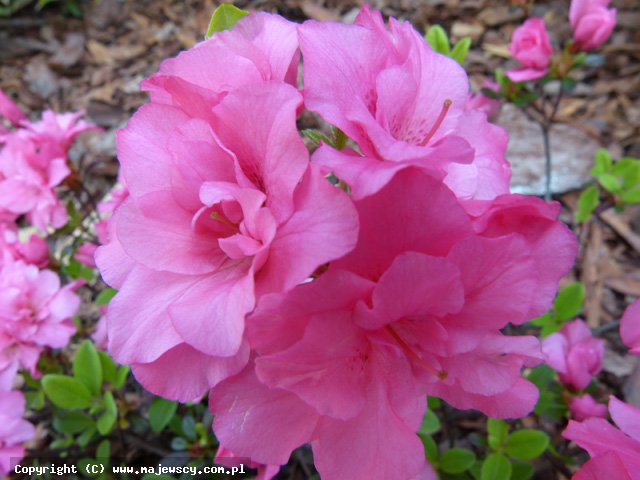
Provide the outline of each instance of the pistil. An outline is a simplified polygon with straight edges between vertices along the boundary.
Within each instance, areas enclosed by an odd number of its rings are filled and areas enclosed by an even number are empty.
[[[387,325],[386,328],[387,330],[396,341],[404,352],[410,359],[429,373],[437,377],[441,380],[447,379],[448,373],[445,371],[439,371],[427,363],[407,344],[393,328],[391,325]]]
[[[423,140],[420,145],[422,146],[426,146],[441,125],[443,121],[446,116],[448,111],[452,104],[452,100],[446,99],[443,104],[443,106],[438,117],[432,127]]]

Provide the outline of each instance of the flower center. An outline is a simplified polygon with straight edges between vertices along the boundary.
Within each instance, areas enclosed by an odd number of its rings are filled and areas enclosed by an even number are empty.
[[[437,370],[422,359],[402,338],[393,328],[390,324],[385,327],[390,334],[409,358],[411,360],[417,365],[441,380],[447,379],[448,372],[442,370],[440,371]]]

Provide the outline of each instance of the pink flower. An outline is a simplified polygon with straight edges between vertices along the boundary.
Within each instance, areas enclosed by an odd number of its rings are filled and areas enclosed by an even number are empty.
[[[591,331],[584,321],[577,319],[564,325],[559,332],[550,335],[544,339],[542,348],[548,365],[559,373],[560,381],[574,390],[581,390],[588,386],[593,376],[597,375],[602,367],[602,360],[604,353],[604,342],[600,339],[593,338]]]
[[[569,16],[570,22],[573,29],[575,44],[582,51],[592,50],[598,47],[608,39],[616,25],[616,9],[606,9],[611,0],[572,0],[570,7]]]
[[[71,319],[81,301],[73,291],[80,285],[77,281],[61,288],[59,277],[54,272],[47,270],[40,270],[35,266],[20,261],[6,263],[0,270],[0,389],[10,384],[18,368],[24,368],[37,375],[36,365],[43,347],[64,348],[75,331],[75,327]]]
[[[108,305],[101,305],[99,308],[101,316],[95,326],[95,329],[91,337],[94,342],[96,347],[103,350],[107,348],[108,342],[108,337],[106,317],[106,313],[108,309]]]
[[[0,115],[8,120],[13,126],[19,126],[22,122],[27,121],[27,117],[13,101],[0,89]]]
[[[26,242],[21,242],[18,237],[20,232],[14,224],[0,222],[0,266],[9,261],[16,260],[22,260],[27,263],[37,266],[41,268],[47,265],[49,258],[49,253],[48,246],[45,240],[35,234],[31,234]]]
[[[337,151],[328,146],[321,146],[311,160],[347,183],[355,200],[377,192],[390,180],[396,171],[413,166],[420,167],[442,178],[463,199],[491,199],[508,192],[510,169],[504,157],[507,141],[506,131],[487,122],[485,115],[479,111],[465,110],[468,93],[468,80],[464,71],[454,60],[434,52],[409,23],[390,19],[387,29],[380,13],[364,6],[353,25],[311,21],[305,22],[299,29],[300,47],[304,57],[304,95],[307,108],[320,114],[324,120],[338,127],[359,146],[359,151]]]
[[[580,396],[572,397],[569,404],[569,409],[574,420],[579,421],[583,421],[591,417],[606,418],[607,414],[607,408],[604,404],[597,403],[591,395],[585,394]]]
[[[520,82],[537,79],[543,77],[547,72],[553,51],[545,26],[543,18],[530,18],[514,31],[509,49],[510,52],[521,64],[525,68],[507,71],[506,74],[513,82]]]
[[[91,268],[96,268],[96,265],[94,257],[98,246],[92,243],[84,243],[78,247],[74,257],[77,261]]]
[[[276,475],[277,475],[281,467],[280,465],[264,465],[253,462],[249,459],[240,457],[233,452],[219,444],[214,461],[216,464],[223,465],[227,467],[237,467],[241,464],[248,468],[255,469],[259,472],[255,479],[256,480],[270,480]]]
[[[590,418],[580,423],[572,420],[563,433],[564,437],[573,441],[588,452],[591,458],[573,478],[577,480],[599,480],[603,478],[627,479],[636,480],[640,479],[640,409],[625,403],[612,396],[609,401],[609,411],[619,430],[602,418]]]
[[[640,355],[640,300],[637,300],[630,305],[629,305],[623,314],[620,324],[620,334],[624,343],[629,347],[631,354]]]
[[[465,104],[465,110],[478,110],[483,112],[490,118],[496,115],[500,108],[500,99],[490,97],[485,95],[481,92],[476,93],[478,94],[473,95],[470,93]],[[499,87],[497,83],[486,79],[481,86],[482,89],[488,89],[499,93]]]
[[[573,257],[556,264],[548,258],[554,248],[576,250],[575,242],[556,221],[550,225],[541,216],[528,222],[532,229],[522,233],[521,211],[501,209],[502,221],[494,223],[497,214],[489,209],[482,220],[472,219],[449,189],[414,168],[401,171],[377,193],[355,203],[360,217],[360,233],[356,249],[332,263],[326,274],[287,293],[266,295],[248,321],[248,338],[256,353],[254,364],[213,388],[210,397],[216,435],[227,448],[262,464],[283,464],[296,446],[310,442],[321,478],[384,479],[437,478],[425,460],[423,448],[416,434],[424,414],[426,394],[440,396],[458,408],[477,408],[491,416],[504,418],[526,415],[535,405],[538,394],[536,387],[520,377],[521,367],[535,365],[543,359],[535,337],[505,337],[499,332],[509,321],[524,323],[530,312],[549,307],[554,292],[550,289],[567,270]],[[547,305],[536,305],[541,291]],[[551,268],[552,276],[538,275]],[[518,302],[505,302],[505,298],[517,298]],[[278,437],[271,434],[278,425]]]
[[[244,319],[262,294],[289,290],[310,276],[320,266],[352,249],[357,233],[357,218],[348,196],[330,184],[317,169],[308,165],[308,153],[296,129],[296,115],[301,107],[302,96],[285,81],[295,56],[295,27],[270,15],[250,15],[220,40],[211,40],[167,63],[149,84],[163,83],[154,101],[142,107],[118,136],[118,152],[130,196],[115,212],[109,227],[110,243],[97,251],[97,263],[105,280],[119,291],[107,311],[109,350],[118,361],[133,364],[134,374],[144,386],[155,393],[182,400],[194,400],[219,381],[241,370],[248,360],[249,346],[244,337]],[[210,69],[202,72],[203,58]]]
[[[5,475],[9,475],[17,463],[21,460],[25,453],[22,443],[32,438],[35,434],[35,430],[32,424],[22,418],[25,408],[25,401],[21,392],[17,391],[4,391],[0,390],[0,474]]]

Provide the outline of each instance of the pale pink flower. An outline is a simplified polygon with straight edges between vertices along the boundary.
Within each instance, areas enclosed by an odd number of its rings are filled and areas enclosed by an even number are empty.
[[[582,51],[592,50],[598,47],[608,39],[616,25],[616,9],[606,9],[611,0],[572,0],[570,7],[569,16],[570,22],[573,29],[575,44]]]
[[[17,226],[11,223],[4,223],[0,222],[0,267],[7,261],[21,260],[27,263],[35,265],[42,268],[47,265],[49,258],[49,253],[48,246],[45,240],[35,234],[31,234],[26,242],[19,241],[19,232]]]
[[[576,242],[559,223],[529,212],[529,227],[523,229],[522,210],[530,210],[528,202],[517,208],[486,209],[481,219],[471,218],[450,190],[418,170],[407,169],[399,173],[377,193],[355,203],[360,217],[360,234],[356,249],[332,263],[328,271],[312,282],[297,287],[289,293],[266,295],[248,321],[249,340],[256,353],[255,364],[213,388],[210,397],[216,435],[226,447],[261,464],[285,464],[293,448],[311,442],[318,471],[324,479],[437,478],[424,459],[423,447],[416,433],[424,414],[426,394],[440,396],[458,408],[476,408],[493,417],[516,417],[528,414],[537,402],[537,387],[520,377],[521,367],[536,365],[543,357],[535,337],[505,337],[499,331],[510,321],[519,324],[531,318],[529,314],[549,307],[559,278],[568,270],[575,255]],[[573,251],[559,263],[553,249]],[[540,291],[546,304],[538,305]],[[271,435],[278,424],[278,437]]]
[[[22,444],[34,436],[35,430],[32,424],[22,418],[25,411],[25,402],[24,397],[20,391],[4,391],[0,390],[0,475],[10,475],[17,462],[21,460],[25,452],[24,448]]]
[[[308,153],[296,129],[296,114],[301,107],[301,95],[288,83],[258,76],[254,85],[238,85],[213,103],[207,115],[190,110],[199,105],[192,94],[207,95],[206,86],[171,80],[181,88],[172,92],[171,105],[151,103],[142,107],[118,136],[118,155],[130,194],[111,219],[109,229],[110,243],[98,250],[96,261],[106,282],[120,291],[110,303],[107,314],[109,349],[118,362],[133,364],[133,372],[144,386],[155,393],[182,400],[194,400],[220,380],[240,370],[248,360],[249,346],[243,338],[245,315],[252,311],[259,295],[288,290],[309,277],[320,266],[352,249],[357,233],[357,217],[347,194],[332,186],[317,169],[309,166]],[[226,47],[215,61],[230,66],[247,64],[247,58]],[[273,31],[265,39],[277,43],[266,48],[272,58],[292,60],[289,44],[284,55]],[[178,76],[184,56],[213,58],[204,45],[170,63]],[[275,17],[260,15],[247,21],[249,26],[267,29]],[[255,53],[261,49],[247,45],[243,53]]]
[[[7,119],[13,126],[19,126],[22,122],[27,121],[27,117],[15,103],[0,89],[0,118],[3,117]]]
[[[577,421],[583,421],[589,418],[595,417],[598,418],[606,418],[607,414],[607,406],[597,402],[590,394],[584,394],[584,395],[572,397],[569,403],[569,408],[573,419]]]
[[[106,313],[108,310],[108,305],[101,305],[99,308],[101,316],[95,326],[95,328],[91,336],[97,348],[105,350],[108,344],[108,337],[106,317]]]
[[[36,365],[43,347],[64,348],[75,331],[75,327],[71,319],[81,301],[74,291],[81,283],[76,281],[61,288],[59,276],[50,270],[40,270],[35,266],[20,261],[6,263],[0,270],[0,376],[2,380],[0,384],[9,385],[18,368],[24,368],[37,375]]]
[[[91,243],[84,243],[78,247],[74,256],[75,259],[82,264],[91,268],[96,268],[95,257],[94,259],[98,246],[97,244]]]
[[[542,347],[546,358],[545,362],[552,368],[558,372],[560,381],[574,390],[580,390],[586,388],[594,376],[598,374],[602,367],[602,361],[604,354],[604,341],[593,337],[591,331],[584,321],[579,318],[564,325],[559,332],[553,333],[544,339]]]
[[[619,430],[602,418],[590,418],[580,423],[572,420],[563,433],[564,437],[574,442],[587,451],[591,458],[573,478],[577,480],[602,480],[603,478],[636,480],[640,480],[640,408],[624,403],[611,395],[609,402],[609,411],[614,422],[618,426]]]
[[[543,77],[547,72],[553,52],[553,48],[551,44],[542,18],[530,18],[514,31],[509,48],[510,53],[521,63],[524,68],[507,71],[506,74],[513,82],[520,82],[537,79]]]
[[[330,22],[307,21],[299,28],[300,46],[304,59],[304,94],[306,107],[320,114],[324,120],[338,127],[358,145],[359,152],[349,150],[337,151],[325,145],[317,150],[311,160],[347,183],[355,200],[372,194],[384,186],[398,170],[415,166],[439,175],[463,199],[491,199],[508,192],[510,169],[505,159],[507,136],[504,130],[487,122],[486,115],[479,111],[465,110],[469,90],[467,75],[457,62],[432,50],[421,35],[408,23],[390,19],[388,30],[380,13],[364,6],[353,25]]]
[[[627,307],[621,319],[620,326],[620,333],[623,343],[629,347],[631,354],[640,355],[640,300],[637,300]]]

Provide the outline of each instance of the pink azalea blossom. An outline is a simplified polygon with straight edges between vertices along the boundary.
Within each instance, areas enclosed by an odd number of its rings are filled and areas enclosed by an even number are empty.
[[[521,63],[524,68],[507,71],[506,74],[513,82],[520,82],[537,79],[543,77],[547,72],[553,51],[544,22],[543,18],[530,18],[514,31],[509,48],[510,53]]]
[[[0,266],[9,261],[17,260],[21,260],[27,263],[35,265],[42,268],[47,265],[49,258],[49,253],[48,246],[45,240],[35,234],[31,234],[26,242],[21,242],[18,237],[20,232],[15,224],[0,222]]]
[[[101,305],[99,308],[101,316],[95,326],[94,332],[92,333],[91,337],[94,342],[96,347],[103,350],[107,349],[108,343],[108,337],[106,317],[106,313],[108,310],[108,305]]]
[[[25,451],[22,444],[34,436],[35,430],[32,424],[22,418],[25,410],[25,401],[21,392],[17,391],[4,391],[0,390],[0,475],[9,475],[12,471],[16,463],[20,461],[24,455]]]
[[[622,340],[629,348],[630,353],[637,355],[640,355],[640,300],[637,300],[627,307],[621,319],[620,326],[620,333]]]
[[[592,377],[598,374],[602,367],[602,361],[604,353],[604,341],[593,337],[591,331],[583,320],[577,319],[564,325],[559,332],[550,335],[544,339],[542,348],[548,365],[559,373],[560,381],[574,390],[580,390],[586,388],[591,381]]]
[[[215,387],[210,396],[216,434],[227,448],[262,464],[285,464],[293,448],[311,442],[317,467],[323,479],[437,478],[425,460],[423,448],[416,434],[424,414],[426,394],[440,396],[458,408],[476,408],[493,417],[509,418],[528,414],[539,396],[536,387],[520,377],[521,367],[537,365],[543,358],[535,337],[504,337],[499,330],[509,322],[524,323],[530,312],[549,307],[557,280],[569,269],[577,248],[574,240],[561,225],[531,218],[531,231],[520,233],[522,212],[502,210],[502,220],[495,225],[495,212],[486,211],[482,222],[472,219],[449,189],[416,169],[405,169],[377,193],[355,203],[360,217],[360,237],[354,250],[331,264],[328,273],[287,293],[266,295],[248,321],[249,340],[256,353],[254,364]],[[553,263],[553,248],[573,252],[560,263]],[[546,305],[537,306],[538,292],[544,292]],[[551,276],[537,274],[551,269]]]
[[[71,319],[81,301],[74,291],[81,283],[73,282],[61,288],[59,276],[50,270],[40,270],[35,266],[20,261],[6,263],[0,270],[0,389],[10,386],[17,369],[24,368],[37,375],[36,365],[43,347],[64,348],[75,331],[75,327]]]
[[[583,421],[591,417],[602,418],[606,418],[607,414],[607,409],[606,405],[596,402],[592,396],[587,394],[585,394],[580,396],[572,397],[569,403],[569,408],[573,419],[577,421]]]
[[[505,159],[507,136],[504,130],[489,123],[482,112],[464,109],[468,96],[468,79],[463,69],[454,60],[434,52],[409,23],[390,19],[387,29],[380,13],[364,6],[353,25],[312,21],[305,22],[299,29],[300,47],[304,57],[304,93],[306,107],[320,114],[324,120],[338,127],[359,146],[359,151],[337,151],[326,145],[320,147],[311,160],[328,172],[332,172],[350,186],[353,198],[358,199],[374,193],[385,185],[398,170],[415,165],[443,178],[446,184],[462,198],[475,199],[491,199],[508,192],[510,169]]]
[[[270,480],[276,475],[277,475],[281,467],[280,465],[264,465],[250,461],[251,459],[239,457],[233,452],[219,444],[214,461],[216,464],[223,465],[227,467],[237,467],[241,465],[252,469],[256,469],[258,473],[254,480]]]
[[[13,101],[0,89],[0,116],[6,118],[13,126],[17,126],[23,122],[27,121],[27,117]]]
[[[606,9],[611,0],[572,0],[570,7],[569,16],[570,22],[573,29],[575,44],[580,50],[585,51],[592,50],[598,47],[608,39],[616,25],[616,9]]]
[[[141,108],[118,136],[118,155],[130,196],[116,211],[109,224],[110,243],[97,251],[97,263],[105,280],[119,291],[107,311],[109,349],[116,360],[133,365],[133,372],[141,383],[152,392],[175,399],[194,400],[222,379],[240,370],[248,360],[249,346],[244,337],[244,317],[254,308],[257,296],[287,290],[302,282],[320,266],[352,249],[357,233],[357,217],[348,196],[330,184],[315,167],[309,167],[307,150],[298,134],[295,121],[302,104],[301,94],[285,81],[296,49],[277,35],[294,27],[270,15],[248,16],[237,25],[249,28],[257,45],[244,43],[239,53],[228,45],[218,49],[216,40],[204,43],[161,68],[160,77],[170,69],[174,78],[163,86],[180,85],[167,96],[163,93]],[[197,78],[192,56],[201,66],[203,55],[230,70],[260,67],[255,76],[238,76],[239,85],[233,85],[233,75],[226,79],[224,96],[211,76],[203,75]],[[201,110],[201,95],[212,100],[206,113]]]
[[[93,243],[84,243],[78,247],[74,257],[77,261],[91,268],[96,268],[96,265],[94,257],[98,246]]]
[[[500,100],[496,98],[493,98],[483,94],[482,92],[479,92],[474,95],[470,93],[465,104],[465,110],[478,110],[484,112],[488,118],[494,117],[498,112],[500,108]],[[488,89],[499,93],[499,87],[497,83],[486,79],[481,85],[481,89]]]
[[[573,478],[577,480],[600,480],[604,478],[636,480],[640,480],[640,408],[624,403],[611,395],[609,402],[609,411],[614,422],[618,426],[619,430],[602,418],[589,418],[582,422],[570,421],[568,426],[563,433],[564,437],[574,442],[587,451],[591,458]]]

